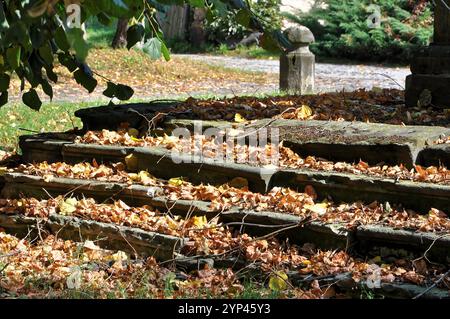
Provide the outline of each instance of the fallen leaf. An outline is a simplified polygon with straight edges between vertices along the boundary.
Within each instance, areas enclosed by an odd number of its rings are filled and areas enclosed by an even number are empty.
[[[304,207],[309,210],[320,215],[324,215],[327,211],[329,204],[325,202],[321,203],[319,203],[312,205],[306,204]]]
[[[306,105],[302,105],[299,109],[298,108],[296,112],[297,114],[297,118],[300,119],[308,119],[311,115],[312,117],[313,112],[311,108],[310,107]]]
[[[271,276],[269,280],[269,288],[274,291],[279,291],[283,290],[287,288],[287,282],[288,278],[287,274],[282,271],[278,271],[271,275]]]
[[[242,114],[237,113],[236,112],[234,119],[236,123],[243,123],[248,121],[241,115]]]
[[[137,171],[138,169],[138,158],[133,154],[131,154],[125,157],[125,163],[129,171]]]
[[[137,129],[133,128],[129,128],[128,131],[128,135],[132,137],[137,138],[139,135],[139,131]]]
[[[179,178],[173,178],[169,179],[168,184],[172,185],[173,186],[179,186],[183,185],[184,180],[183,179],[182,177],[177,177]]]
[[[238,177],[234,178],[227,184],[231,187],[238,188],[236,189],[248,188],[249,184],[247,179],[241,177]]]

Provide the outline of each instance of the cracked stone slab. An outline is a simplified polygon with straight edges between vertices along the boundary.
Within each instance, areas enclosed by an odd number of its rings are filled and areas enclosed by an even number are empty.
[[[269,138],[272,129],[277,129],[279,133],[279,140],[303,157],[310,156],[315,156],[335,161],[357,162],[361,160],[373,165],[381,163],[396,165],[402,164],[410,168],[415,164],[423,165],[427,163],[418,154],[443,135],[450,135],[450,128],[423,126],[406,126],[374,123],[326,121],[306,120],[308,121],[276,119],[266,119],[254,121],[250,124],[235,124],[222,121],[192,121],[180,119],[173,119],[166,122],[165,125],[170,131],[176,127],[185,127],[193,131],[194,123],[198,126],[202,124],[205,129],[212,127],[222,130],[233,127],[249,132],[254,131],[258,132],[267,128]],[[448,161],[444,155],[442,163]],[[439,159],[440,153],[435,154]]]
[[[262,120],[250,125],[246,129],[252,128],[257,129],[268,125],[272,129],[279,129],[280,140],[284,141],[284,145],[291,148],[301,156],[308,156],[312,155],[335,161],[358,162],[360,159],[371,164],[384,163],[394,165],[402,164],[408,167],[418,164],[418,155],[420,151],[443,135],[450,135],[450,129],[442,127],[412,126],[405,126],[373,123],[325,121],[318,121],[276,120],[272,122],[268,120]]]

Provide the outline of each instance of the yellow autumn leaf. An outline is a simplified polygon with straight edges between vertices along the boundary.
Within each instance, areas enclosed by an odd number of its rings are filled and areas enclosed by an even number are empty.
[[[142,142],[143,140],[139,138],[132,136],[131,135],[131,140],[135,142]]]
[[[173,178],[169,179],[168,184],[174,186],[181,186],[183,183],[184,182],[182,177],[177,177],[179,178]]]
[[[153,176],[146,171],[140,171],[138,175],[138,181],[139,181],[144,184],[148,184],[152,182],[154,180]]]
[[[117,261],[124,261],[128,260],[128,257],[126,253],[122,251],[118,251],[118,252],[112,255],[111,258],[112,260]]]
[[[128,176],[131,181],[139,182],[140,180],[139,175],[135,173],[129,173]]]
[[[125,163],[127,167],[128,170],[132,171],[136,171],[138,168],[138,158],[133,154],[131,154],[125,157]]]
[[[297,117],[300,119],[306,119],[312,116],[313,112],[311,108],[310,107],[306,105],[302,105],[298,110],[297,108]]]
[[[167,224],[170,229],[174,230],[178,230],[179,228],[179,224],[173,219],[169,216],[167,216],[166,219]]]
[[[372,262],[378,264],[382,262],[382,260],[381,256],[375,256],[372,260]]]
[[[278,271],[271,275],[271,276],[269,280],[269,288],[274,291],[279,291],[283,290],[287,288],[287,282],[288,278],[287,274],[282,271]]]
[[[241,115],[242,114],[236,113],[234,119],[236,123],[242,123],[248,121]]]
[[[137,138],[139,135],[139,131],[137,129],[133,128],[129,128],[128,131],[128,135],[131,137]]]
[[[62,215],[69,215],[73,214],[76,210],[78,208],[76,208],[78,201],[74,198],[68,198],[68,199],[61,201],[59,205],[60,213]]]
[[[0,176],[2,176],[8,172],[8,171],[7,167],[0,167]]]
[[[201,228],[202,228],[208,224],[208,222],[206,216],[194,216],[193,219],[193,223],[196,227]]]
[[[305,205],[304,207],[310,211],[311,211],[320,215],[324,215],[327,211],[327,209],[329,205],[327,202],[322,202],[324,203],[319,203],[312,205]]]

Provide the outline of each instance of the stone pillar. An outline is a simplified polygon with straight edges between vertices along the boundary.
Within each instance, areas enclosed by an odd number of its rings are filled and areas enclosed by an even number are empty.
[[[314,42],[314,37],[311,31],[307,28],[303,26],[295,26],[287,29],[283,32],[293,45],[291,50],[281,55],[280,60],[280,90],[285,91],[291,94],[314,94],[315,69],[315,58],[314,54],[310,52],[309,47],[310,43]]]
[[[203,8],[193,8],[193,16],[192,21],[189,32],[190,33],[189,37],[192,45],[197,48],[202,47],[206,42],[207,35],[205,29],[204,23],[206,18],[206,10]]]
[[[435,0],[434,35],[434,39],[431,45],[420,50],[413,58],[411,65],[411,70],[412,74],[407,77],[406,82],[405,102],[407,107],[427,107],[432,106],[436,108],[450,108],[450,8],[450,0]]]
[[[179,40],[185,40],[188,29],[189,11],[189,6],[187,5],[182,6],[176,5],[170,6],[165,15],[159,15],[159,22],[164,34],[164,39]]]

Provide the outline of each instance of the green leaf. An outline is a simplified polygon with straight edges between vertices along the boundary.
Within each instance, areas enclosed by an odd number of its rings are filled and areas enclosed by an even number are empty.
[[[220,0],[212,0],[214,10],[218,16],[223,17],[225,17],[226,16],[228,11],[227,10],[227,5],[223,2]]]
[[[74,50],[77,58],[81,61],[85,61],[86,58],[88,54],[89,47],[87,43],[84,38],[84,32],[82,29],[78,28],[72,28],[66,32],[68,41],[69,41],[70,45]]]
[[[5,13],[3,7],[4,6],[0,6],[0,31],[7,30],[9,27],[8,21],[6,20]]]
[[[35,89],[30,89],[28,92],[24,93],[22,97],[22,102],[23,100],[24,104],[33,109],[39,111],[39,110],[42,105],[42,103]]]
[[[50,66],[44,66],[44,68],[45,68],[48,79],[52,80],[51,81],[56,83],[58,81],[58,77],[57,76],[54,72],[52,67]]]
[[[4,106],[8,101],[8,92],[6,91],[0,93],[0,107]]]
[[[69,51],[70,47],[66,34],[62,26],[58,27],[55,33],[55,41],[59,49],[66,52]]]
[[[17,46],[17,47],[8,48],[6,52],[6,58],[8,63],[13,70],[17,69],[20,65],[20,59],[21,51],[21,47]]]
[[[279,44],[272,35],[268,33],[264,33],[261,40],[261,47],[270,52],[280,52],[280,48]]]
[[[78,64],[74,57],[68,53],[59,53],[58,55],[58,59],[61,64],[67,68],[70,72],[74,72],[78,67]]]
[[[116,94],[117,86],[115,83],[108,81],[107,84],[107,89],[103,91],[103,95],[110,98],[114,98]]]
[[[202,8],[206,5],[205,4],[204,0],[189,0],[189,4],[194,7]]]
[[[235,18],[238,23],[246,28],[249,28],[251,19],[251,14],[249,10],[245,9],[242,9],[238,11],[235,17]]]
[[[162,54],[164,58],[166,61],[170,61],[171,57],[170,56],[170,52],[165,43],[164,42],[160,43],[162,44],[161,48]]]
[[[143,51],[151,57],[149,58],[156,60],[161,58],[162,54],[162,43],[159,39],[154,37],[149,40],[145,43],[143,47]]]
[[[53,98],[53,89],[51,85],[50,85],[48,81],[44,80],[42,80],[41,85],[43,90],[46,95],[50,97],[50,100],[54,99]]]
[[[52,65],[53,63],[54,58],[52,50],[49,44],[47,43],[46,45],[39,48],[39,55],[44,61],[47,65]]]
[[[89,75],[85,73],[82,69],[79,69],[74,73],[74,77],[77,83],[83,86],[90,93],[92,93],[95,89],[97,85],[98,84],[96,79]]]
[[[127,49],[131,49],[134,45],[142,40],[144,36],[144,27],[140,24],[136,24],[127,29]]]
[[[116,90],[115,97],[118,99],[123,101],[128,100],[134,95],[134,91],[131,87],[121,84],[117,84],[116,86]]]
[[[10,76],[8,74],[4,73],[3,73],[1,74],[0,75],[0,92],[4,92],[8,90],[10,83]]]

